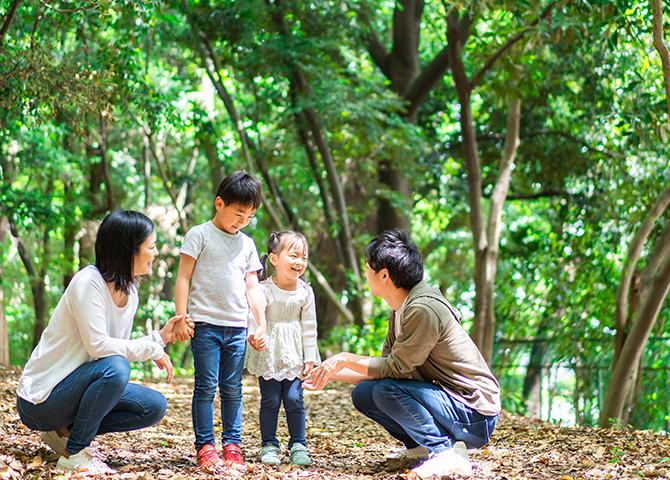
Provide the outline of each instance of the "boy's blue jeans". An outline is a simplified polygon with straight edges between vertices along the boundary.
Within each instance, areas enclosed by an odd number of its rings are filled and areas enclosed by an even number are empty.
[[[289,435],[289,449],[296,443],[306,445],[305,434],[305,426],[306,420],[303,397],[302,381],[298,378],[279,381],[274,379],[266,380],[259,376],[259,385],[261,393],[260,412],[260,425],[262,445],[272,444],[279,447],[279,443],[276,437],[279,410],[283,401]]]
[[[401,380],[386,378],[381,380],[363,381],[352,390],[352,400],[356,409],[385,428],[393,437],[403,442],[408,449],[422,446],[434,453],[438,453],[451,447],[456,441],[463,441],[468,448],[479,448],[488,442],[497,422],[498,415],[486,416],[468,407],[452,397],[440,387],[430,383],[414,380]]]
[[[197,452],[206,444],[215,445],[213,430],[213,402],[218,385],[221,400],[222,444],[241,444],[242,422],[242,377],[246,348],[247,328],[217,326],[205,323],[196,323],[191,345],[194,360],[195,382],[192,403],[192,418],[195,434],[195,446]]]
[[[96,435],[113,432],[131,431],[154,425],[162,419],[166,412],[167,402],[163,394],[143,386],[128,383],[131,369],[128,361],[120,356],[111,356],[83,364],[59,383],[43,403],[33,404],[19,397],[17,401],[18,412],[23,423],[31,429],[41,431],[51,431],[66,427],[71,431],[65,450],[70,454],[75,454],[90,445]]]

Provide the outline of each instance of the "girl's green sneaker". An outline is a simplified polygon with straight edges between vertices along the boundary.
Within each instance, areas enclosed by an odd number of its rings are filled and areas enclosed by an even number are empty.
[[[279,448],[271,444],[269,444],[261,447],[261,460],[263,464],[267,464],[276,465],[281,463],[281,460],[279,456]]]
[[[293,464],[298,465],[311,465],[311,460],[308,456],[306,446],[302,444],[297,443],[292,446],[290,450],[291,460]]]

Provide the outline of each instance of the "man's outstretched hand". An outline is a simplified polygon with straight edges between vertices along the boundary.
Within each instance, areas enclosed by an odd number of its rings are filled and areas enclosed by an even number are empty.
[[[341,354],[337,354],[322,362],[321,365],[311,371],[311,375],[307,380],[303,382],[303,388],[310,390],[319,390],[323,388],[331,381],[332,377],[342,370],[343,366],[342,358]]]

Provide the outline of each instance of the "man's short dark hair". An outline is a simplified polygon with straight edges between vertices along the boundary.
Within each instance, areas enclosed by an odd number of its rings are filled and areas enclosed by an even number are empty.
[[[128,294],[131,287],[134,283],[133,270],[135,256],[140,252],[140,246],[151,234],[154,230],[154,224],[147,216],[139,212],[133,211],[118,210],[107,215],[98,229],[94,248],[95,254],[95,265],[102,275],[105,281],[113,283],[115,289]]]
[[[261,182],[252,175],[244,171],[236,171],[225,177],[218,188],[216,196],[221,198],[226,206],[239,205],[245,207],[251,207],[256,211],[261,203]]]
[[[385,231],[372,239],[366,248],[366,263],[376,272],[386,268],[395,287],[410,290],[423,279],[423,261],[417,246],[411,240],[409,235],[405,230],[399,228]]]

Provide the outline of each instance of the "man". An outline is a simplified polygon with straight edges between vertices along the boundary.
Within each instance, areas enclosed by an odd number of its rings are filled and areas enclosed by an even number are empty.
[[[450,305],[438,289],[429,287],[423,279],[423,262],[418,249],[404,230],[394,229],[376,236],[366,248],[366,277],[372,295],[382,297],[391,308],[388,330],[381,357],[362,356],[344,352],[328,358],[313,373],[305,388],[320,389],[333,379],[357,384],[352,393],[352,401],[357,410],[381,425],[395,438],[407,446],[396,458],[402,459],[425,460],[412,470],[421,478],[459,473],[469,473],[472,468],[463,444],[469,448],[478,448],[488,443],[497,421],[500,410],[500,387],[477,348],[461,326],[459,312]]]

